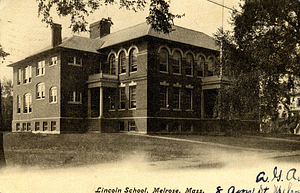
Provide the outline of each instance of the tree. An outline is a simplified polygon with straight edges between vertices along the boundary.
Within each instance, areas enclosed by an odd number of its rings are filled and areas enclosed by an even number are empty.
[[[0,58],[4,58],[10,54],[6,52],[5,52],[0,44]]]
[[[12,93],[13,87],[12,80],[8,79],[4,77],[2,82],[1,85],[2,94],[1,95],[1,110],[2,120],[1,124],[3,127],[2,131],[11,131],[12,116],[13,110],[12,97]]]
[[[288,108],[290,94],[294,91],[297,86],[297,78],[300,72],[300,67],[299,63],[300,55],[300,2],[297,0],[289,0],[291,1],[279,0],[268,1],[262,0],[242,0],[241,11],[233,11],[232,18],[233,31],[227,32],[220,30],[215,34],[216,42],[223,47],[223,51],[221,63],[224,71],[231,72],[233,87],[226,87],[221,90],[223,108],[223,112],[229,115],[233,114],[239,117],[244,117],[250,113],[255,114],[257,118],[259,112],[263,117],[277,118],[277,107],[280,102],[284,104]]]
[[[87,31],[87,22],[85,17],[93,13],[101,7],[106,6],[110,4],[119,4],[120,8],[124,8],[135,11],[143,10],[148,2],[145,0],[82,0],[38,0],[38,10],[39,16],[42,15],[43,17],[42,21],[46,23],[52,25],[53,19],[50,13],[53,7],[56,7],[56,13],[60,16],[70,16],[71,27],[73,32],[78,32]],[[146,20],[151,27],[157,31],[165,33],[169,33],[172,29],[173,21],[175,17],[179,18],[184,15],[180,15],[171,13],[169,9],[170,5],[168,0],[150,0],[149,15]]]

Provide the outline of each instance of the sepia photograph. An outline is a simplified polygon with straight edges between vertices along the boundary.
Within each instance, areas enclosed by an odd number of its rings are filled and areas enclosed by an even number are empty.
[[[186,193],[300,193],[300,0],[0,0],[0,193],[24,192],[33,193]]]

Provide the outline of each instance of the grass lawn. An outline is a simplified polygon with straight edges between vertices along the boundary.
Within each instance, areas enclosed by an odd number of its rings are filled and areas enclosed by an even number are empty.
[[[234,148],[224,148],[216,146],[163,139],[134,135],[114,133],[90,134],[92,133],[83,134],[44,135],[38,135],[27,133],[4,133],[4,147],[7,165],[14,166],[35,166],[48,169],[51,168],[81,166],[83,165],[118,162],[130,159],[138,159],[142,158],[151,163],[163,162],[175,160],[179,160],[195,162],[200,162],[204,165],[213,163],[218,165],[220,160],[214,160],[214,155],[225,152],[230,153],[236,153],[243,150],[238,150]],[[271,139],[267,136],[242,136],[238,137],[220,136],[196,135],[173,135],[168,137],[187,139],[195,141],[210,142],[248,148],[282,151],[287,152],[300,150],[300,137],[286,137],[292,141],[283,141]]]

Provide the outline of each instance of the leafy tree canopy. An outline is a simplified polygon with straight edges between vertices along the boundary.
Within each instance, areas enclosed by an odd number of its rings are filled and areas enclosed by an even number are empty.
[[[93,13],[101,7],[111,4],[119,4],[120,8],[124,8],[135,11],[142,10],[146,7],[147,1],[145,0],[38,0],[38,11],[39,15],[43,16],[42,21],[46,23],[51,25],[53,21],[50,11],[54,8],[59,16],[70,16],[71,26],[73,32],[78,32],[87,31],[87,22],[85,17]],[[160,31],[164,33],[169,33],[172,29],[173,19],[177,17],[179,18],[183,15],[176,15],[170,12],[169,8],[171,3],[167,0],[150,0],[149,14],[146,20],[156,31]]]
[[[233,31],[227,32],[220,30],[215,35],[218,44],[223,46],[222,64],[224,71],[231,72],[233,83],[235,87],[226,88],[222,89],[223,99],[229,101],[234,99],[238,105],[232,106],[230,112],[241,113],[245,115],[246,111],[258,111],[259,106],[263,115],[275,118],[277,113],[277,107],[279,102],[285,103],[288,108],[290,94],[295,91],[296,81],[296,77],[299,77],[300,71],[299,59],[300,57],[300,24],[300,4],[299,0],[241,0],[241,11],[233,11],[232,18]]]

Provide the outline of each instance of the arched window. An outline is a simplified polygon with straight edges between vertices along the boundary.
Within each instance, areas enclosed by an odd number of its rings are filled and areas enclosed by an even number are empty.
[[[205,64],[205,58],[203,56],[199,56],[197,63],[197,67],[196,71],[197,73],[197,77],[202,77],[204,76]]]
[[[207,62],[208,69],[207,70],[207,76],[213,76],[214,74],[214,59],[211,57],[210,57]]]
[[[24,113],[28,113],[32,112],[32,97],[30,93],[26,93],[24,96]]]
[[[39,99],[45,98],[45,84],[43,83],[38,83],[36,87],[36,98]]]
[[[136,49],[132,49],[130,52],[129,56],[130,60],[129,58],[130,68],[130,72],[134,72],[137,71],[137,51]]]
[[[159,55],[159,71],[164,72],[168,72],[168,51],[165,49],[161,49]]]
[[[177,51],[175,51],[173,55],[173,61],[174,59],[173,64],[173,73],[175,73],[180,74],[181,72],[181,54]]]
[[[188,55],[187,53],[186,59],[187,63],[186,61],[186,67],[185,71],[186,75],[193,75],[193,64],[194,62],[193,55],[189,53]]]
[[[57,87],[51,87],[49,91],[49,102],[52,103],[56,103],[57,101]]]
[[[116,55],[112,54],[109,59],[110,70],[110,74],[116,74],[116,65],[115,56]]]
[[[122,51],[119,56],[119,74],[124,73],[126,73],[126,58],[125,53],[126,52]]]

